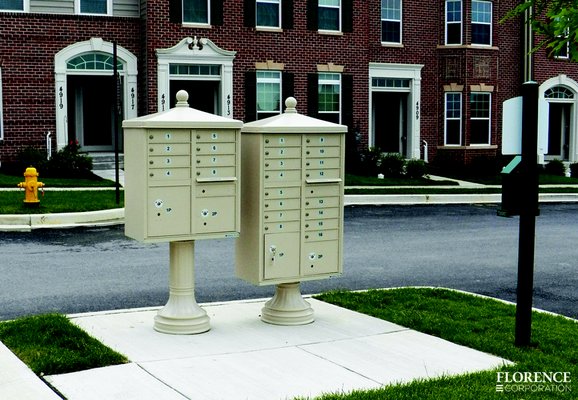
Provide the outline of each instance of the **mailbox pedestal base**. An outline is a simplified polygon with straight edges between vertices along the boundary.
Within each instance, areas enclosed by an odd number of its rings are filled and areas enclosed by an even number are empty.
[[[195,334],[208,331],[210,328],[209,318],[206,312],[197,304],[194,294],[194,241],[184,241],[180,242],[170,242],[170,268],[169,299],[165,307],[160,310],[154,320],[154,328],[157,332],[172,334]]]
[[[293,283],[281,284],[277,285],[274,297],[266,303],[261,312],[261,320],[267,323],[278,325],[304,325],[314,322],[314,312],[309,303],[303,299],[300,290],[300,282]]]

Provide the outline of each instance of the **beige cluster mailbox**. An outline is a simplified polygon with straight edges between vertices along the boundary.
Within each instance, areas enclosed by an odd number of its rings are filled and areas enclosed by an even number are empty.
[[[243,122],[188,108],[188,92],[178,91],[176,107],[167,111],[124,121],[125,203],[125,234],[140,241],[149,242],[170,242],[170,293],[168,303],[155,317],[155,329],[160,332],[178,334],[200,333],[209,330],[209,318],[196,302],[194,296],[194,239],[237,237],[240,229],[240,130]]]
[[[239,277],[257,285],[278,284],[276,296],[263,310],[262,319],[268,322],[284,324],[312,322],[312,312],[302,309],[294,316],[280,310],[288,306],[279,299],[293,293],[291,297],[296,298],[300,281],[324,278],[342,273],[344,156],[346,126],[331,123],[302,115],[296,111],[296,100],[290,97],[286,102],[286,111],[281,115],[245,124],[242,130],[242,200],[241,233],[236,246],[236,270]]]
[[[176,241],[237,236],[240,229],[239,201],[240,145],[240,130],[242,122],[189,108],[187,103],[188,95],[183,91],[178,94],[176,107],[168,111],[124,121],[125,153],[125,232],[128,237],[147,242]]]

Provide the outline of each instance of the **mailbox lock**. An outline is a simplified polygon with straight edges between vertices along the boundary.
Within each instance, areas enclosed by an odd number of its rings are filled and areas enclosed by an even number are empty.
[[[309,143],[310,143],[310,139],[307,139],[306,142]]]
[[[149,163],[151,165],[155,164],[154,163],[154,161],[150,160]]]
[[[198,146],[196,149],[196,151],[200,151],[201,150]]]
[[[149,135],[149,139],[153,140],[152,139],[155,137],[153,135]]]
[[[269,143],[270,142],[268,138],[267,140],[266,138],[265,143]]]
[[[150,152],[154,152],[154,149],[152,148],[149,149]]]
[[[150,177],[154,177],[154,173],[150,173]]]
[[[201,136],[199,135],[196,136],[197,139],[201,139]]]

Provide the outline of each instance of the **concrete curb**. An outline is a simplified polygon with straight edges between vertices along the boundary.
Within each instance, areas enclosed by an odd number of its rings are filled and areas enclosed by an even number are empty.
[[[0,215],[0,231],[29,232],[35,229],[52,228],[96,227],[101,226],[119,225],[124,223],[124,208],[88,212],[45,214],[12,214]],[[411,194],[389,195],[345,195],[344,206],[367,205],[431,205],[454,204],[495,204],[501,202],[501,194]],[[542,193],[539,197],[540,203],[564,203],[573,202],[578,203],[578,193],[559,194],[553,193]]]
[[[38,214],[22,215],[12,214],[0,216],[0,231],[12,231],[29,232],[34,229],[51,228],[63,228],[107,226],[121,224],[124,222],[124,208],[86,212],[72,213]]]

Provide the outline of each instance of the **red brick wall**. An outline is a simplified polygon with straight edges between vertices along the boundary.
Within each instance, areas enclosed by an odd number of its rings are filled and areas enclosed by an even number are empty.
[[[0,161],[5,162],[12,161],[23,148],[30,146],[46,149],[46,134],[50,131],[54,140],[53,149],[55,149],[56,124],[55,119],[56,96],[55,91],[54,57],[57,52],[74,43],[96,37],[102,38],[106,41],[117,41],[118,45],[126,48],[138,57],[140,53],[139,36],[139,27],[140,23],[139,19],[12,13],[0,13],[0,64],[2,75],[4,139],[0,145]]]

